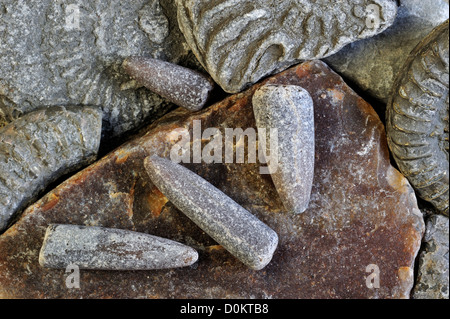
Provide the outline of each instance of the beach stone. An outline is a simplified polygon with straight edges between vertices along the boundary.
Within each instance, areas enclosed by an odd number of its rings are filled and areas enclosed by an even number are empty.
[[[349,88],[340,77],[320,61],[312,61],[289,69],[240,94],[234,95],[195,114],[180,107],[151,125],[138,136],[64,182],[26,210],[19,221],[0,236],[0,297],[131,298],[409,298],[413,284],[414,261],[420,247],[424,224],[414,193],[408,182],[390,163],[384,127],[373,108]],[[173,205],[152,183],[144,167],[144,159],[151,155],[168,157],[173,146],[180,143],[180,133],[186,128],[190,134],[195,121],[200,121],[203,128],[256,128],[251,99],[255,90],[266,84],[297,85],[308,91],[314,103],[315,143],[315,175],[308,209],[303,214],[293,214],[285,209],[268,174],[260,174],[261,163],[193,163],[183,165],[212,184],[276,232],[280,241],[271,261],[264,269],[257,271],[250,269],[219,245]],[[38,264],[38,257],[47,226],[53,223],[58,223],[126,229],[171,239],[194,248],[200,255],[194,266],[176,269],[135,272],[80,271],[80,289],[68,289],[65,284],[66,276],[64,270],[45,269]],[[187,140],[186,145],[191,147],[194,140]],[[243,141],[236,141],[235,148]],[[209,139],[202,139],[204,145]],[[248,152],[249,145],[243,146]]]
[[[178,11],[178,22],[187,42],[200,62],[212,77],[226,92],[235,93],[240,91],[264,77],[283,70],[301,60],[319,59],[332,55],[351,42],[373,36],[386,30],[394,21],[397,11],[397,3],[391,0],[354,0],[350,1],[318,0],[291,0],[274,2],[270,0],[232,0],[222,1],[196,0],[176,0]]]
[[[427,222],[427,227],[424,239],[425,248],[420,254],[418,270],[419,271],[417,283],[414,288],[413,299],[449,299],[449,218],[441,215],[432,215]]]
[[[335,54],[325,59],[326,63],[333,67],[337,72],[353,82],[364,91],[383,102],[387,103],[395,78],[411,52],[419,42],[435,28],[449,18],[449,5],[448,0],[401,0],[397,16],[393,25],[382,33],[371,38],[351,43]]]
[[[115,0],[82,0],[74,2],[69,0],[55,1],[51,0],[35,1],[3,0],[0,4],[0,125],[13,120],[37,108],[58,105],[91,105],[103,108],[103,133],[109,137],[116,136],[140,126],[173,106],[157,95],[144,88],[136,89],[123,89],[123,84],[131,80],[121,67],[124,58],[135,55],[143,55],[176,63],[188,54],[188,48],[177,25],[176,12],[173,1],[141,0],[126,2]]]

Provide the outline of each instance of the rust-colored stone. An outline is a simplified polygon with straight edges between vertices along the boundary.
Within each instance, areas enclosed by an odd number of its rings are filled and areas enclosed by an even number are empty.
[[[197,113],[177,109],[152,125],[144,135],[129,142],[65,182],[28,209],[17,223],[0,237],[0,297],[51,298],[59,297],[70,298],[238,298],[399,298],[408,297],[412,287],[414,259],[420,246],[424,225],[413,190],[405,179],[390,164],[384,128],[376,113],[322,62],[314,61],[292,68],[265,81],[269,83],[300,85],[310,93],[314,101],[316,142],[315,173],[309,208],[303,214],[293,215],[285,211],[269,175],[259,175],[260,164],[185,164],[188,168],[202,176],[277,232],[279,245],[270,264],[261,271],[252,271],[219,246],[161,195],[151,183],[143,165],[143,159],[151,154],[169,157],[170,147],[177,142],[173,129],[192,128],[192,120],[202,120],[202,127],[246,128],[255,126],[250,97],[260,84]],[[49,270],[39,266],[38,257],[46,227],[51,223],[92,225],[133,230],[171,239],[195,248],[199,253],[199,260],[194,266],[180,269],[134,272],[81,271],[80,289],[66,289],[64,270]],[[368,289],[366,267],[372,263],[379,268],[380,288]]]

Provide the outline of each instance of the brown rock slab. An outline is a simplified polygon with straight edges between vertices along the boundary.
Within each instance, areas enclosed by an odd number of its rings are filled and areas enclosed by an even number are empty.
[[[302,214],[294,215],[284,209],[269,175],[259,175],[260,164],[183,164],[218,188],[273,229],[279,235],[279,245],[270,264],[261,271],[252,271],[216,243],[170,203],[151,182],[144,168],[144,158],[152,154],[168,157],[172,146],[180,140],[176,130],[192,127],[193,120],[202,120],[202,127],[235,128],[250,128],[255,126],[251,102],[252,95],[260,84],[197,113],[178,109],[150,126],[148,131],[69,179],[26,210],[21,219],[0,237],[0,297],[31,298],[239,298],[404,298],[409,296],[413,283],[413,267],[424,230],[424,223],[413,191],[406,179],[391,166],[383,124],[370,106],[359,97],[334,73],[323,62],[313,61],[292,68],[269,79],[263,83],[299,85],[309,92],[314,102],[316,142],[315,173],[309,208]],[[136,272],[80,271],[80,289],[67,289],[65,282],[67,275],[63,270],[50,270],[39,266],[38,257],[46,229],[49,223],[92,225],[133,230],[174,240],[192,247],[199,252],[199,262],[188,268]]]

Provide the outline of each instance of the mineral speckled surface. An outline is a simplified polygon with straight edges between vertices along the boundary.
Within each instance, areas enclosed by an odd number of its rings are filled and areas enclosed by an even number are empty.
[[[276,128],[278,132],[278,137],[276,145],[269,145],[267,152],[272,157],[277,156],[275,163],[269,161],[269,169],[272,165],[271,177],[280,197],[288,210],[295,213],[302,213],[308,208],[314,175],[314,113],[313,102],[308,92],[301,87],[295,86],[267,85],[257,90],[253,96],[252,102],[257,128],[266,128],[266,134],[272,128]],[[266,141],[270,140],[268,133]]]
[[[448,216],[449,212],[449,39],[449,24],[448,20],[429,34],[414,50],[399,73],[393,87],[393,92],[387,106],[386,123],[388,142],[394,158],[401,172],[405,175],[422,198],[432,203],[438,211]]]
[[[63,225],[53,224],[48,227],[45,236],[39,257],[39,262],[42,267],[65,269],[70,265],[75,265],[81,269],[116,270],[142,270],[165,269],[189,266],[197,261],[198,255],[196,251],[189,247],[167,239],[142,233],[119,229],[111,229],[100,227],[90,227],[74,225]]]
[[[393,23],[397,12],[397,3],[391,0],[347,0],[343,1],[325,0],[292,0],[284,1],[258,0],[223,0],[219,1],[199,0],[176,0],[178,11],[178,22],[187,42],[198,59],[213,78],[225,91],[232,93],[238,92],[251,84],[272,73],[285,69],[301,60],[320,59],[335,53],[351,42],[373,36],[383,31]]]
[[[124,58],[135,55],[144,55],[175,62],[188,53],[182,34],[177,27],[175,6],[172,1],[146,0],[129,1],[109,0],[56,1],[50,0],[35,1],[2,0],[0,4],[0,123],[9,122],[16,118],[37,108],[58,105],[92,105],[102,107],[104,124],[103,129],[106,136],[116,136],[141,125],[153,116],[164,111],[168,103],[155,94],[144,88],[133,90],[121,90],[122,84],[130,81],[129,76],[122,70],[121,65]]]
[[[425,247],[420,255],[419,262],[419,271],[418,280],[414,289],[413,296],[416,299],[449,299],[449,221],[448,217],[437,215],[433,215],[427,222],[427,228],[424,239]]]
[[[100,142],[102,122],[101,110],[93,107],[54,107],[31,112],[0,129],[0,233],[7,227],[8,223],[15,213],[25,208],[33,200],[52,182],[65,174],[90,163],[96,159]]]
[[[142,57],[131,57],[124,60],[123,66],[127,73],[139,83],[143,85],[150,90],[160,95],[169,101],[179,106],[184,107],[192,111],[199,111],[207,102],[211,92],[214,87],[214,83],[209,77],[198,72],[178,65],[155,59]]]
[[[280,240],[270,263],[260,271],[251,270],[222,247],[166,199],[151,181],[144,167],[144,159],[151,155],[168,156],[172,147],[179,142],[179,129],[192,129],[193,120],[200,120],[203,127],[256,128],[251,101],[253,94],[261,85],[256,85],[247,91],[230,97],[201,111],[193,113],[180,108],[154,123],[137,137],[63,183],[25,211],[20,220],[0,236],[0,297],[131,298],[408,298],[412,288],[414,260],[420,246],[424,228],[423,218],[417,206],[415,195],[407,180],[391,166],[384,127],[371,106],[358,96],[334,73],[323,62],[303,63],[271,78],[262,84],[298,85],[307,90],[313,99],[316,142],[314,182],[309,207],[304,213],[295,215],[285,209],[269,176],[258,173],[262,163],[182,164],[212,184],[275,231]],[[171,239],[196,249],[200,255],[196,267],[134,272],[80,271],[80,289],[67,289],[65,283],[67,274],[62,270],[42,268],[37,261],[47,226],[52,223],[86,225],[133,230]],[[372,274],[365,271],[371,264],[379,267],[380,288],[370,288],[365,279]]]
[[[169,160],[154,155],[145,159],[144,165],[154,185],[179,209],[204,231],[232,254],[249,267],[256,270],[261,270],[269,263],[278,244],[278,235],[271,229],[221,191],[199,176],[184,167]]]

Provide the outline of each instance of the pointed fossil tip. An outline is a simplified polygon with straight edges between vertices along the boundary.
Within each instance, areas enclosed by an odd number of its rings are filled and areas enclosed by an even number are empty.
[[[122,67],[129,76],[148,89],[175,104],[191,111],[197,111],[203,108],[206,104],[210,97],[211,92],[214,88],[214,83],[208,76],[194,70],[172,63],[147,57],[136,56],[132,56],[125,59],[122,64]]]
[[[276,232],[209,182],[183,166],[172,161],[152,154],[144,160],[144,164],[151,181],[167,198],[174,205],[217,242],[251,269],[258,270],[262,269],[270,262],[278,244],[278,237]]]

